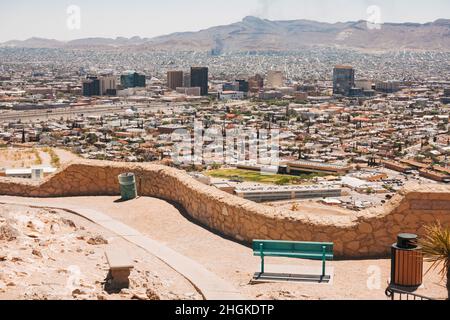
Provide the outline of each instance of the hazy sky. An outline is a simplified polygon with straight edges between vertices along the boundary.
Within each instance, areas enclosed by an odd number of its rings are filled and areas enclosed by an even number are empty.
[[[0,41],[15,39],[22,40],[33,36],[65,40],[88,37],[102,37],[133,36],[150,37],[180,31],[195,31],[212,26],[232,23],[239,21],[245,16],[252,15],[264,18],[283,20],[292,19],[308,19],[328,22],[368,20],[367,7],[374,5],[380,6],[382,22],[429,22],[441,18],[450,18],[450,0],[280,0],[112,0],[0,0]],[[76,5],[81,9],[80,29],[71,30],[67,25],[68,16],[67,9],[70,5]]]

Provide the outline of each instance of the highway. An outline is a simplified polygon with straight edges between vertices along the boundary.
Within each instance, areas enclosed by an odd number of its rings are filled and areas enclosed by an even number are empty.
[[[67,119],[72,119],[82,114],[85,115],[99,115],[115,113],[122,113],[134,106],[139,111],[157,111],[161,109],[165,109],[169,110],[174,109],[178,109],[184,106],[184,104],[170,104],[169,106],[165,103],[156,103],[151,105],[133,104],[103,105],[93,106],[74,107],[53,109],[45,109],[21,111],[4,112],[0,114],[0,121],[4,121],[27,120],[36,121],[43,120],[58,119],[62,118]]]

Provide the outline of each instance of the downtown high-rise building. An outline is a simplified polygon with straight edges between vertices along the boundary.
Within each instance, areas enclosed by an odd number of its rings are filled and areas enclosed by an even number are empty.
[[[249,81],[249,91],[255,93],[259,92],[264,86],[264,79],[261,75],[257,74],[254,76],[249,78],[248,83]]]
[[[201,95],[203,96],[208,95],[208,68],[206,67],[191,67],[191,80],[190,87],[200,87],[201,89]]]
[[[351,90],[355,85],[355,70],[350,66],[336,66],[333,71],[333,94],[340,95],[348,96]]]
[[[445,96],[441,97],[441,102],[444,104],[450,104],[450,87],[446,87],[445,89],[444,87],[444,95]]]
[[[111,75],[109,76],[103,76],[99,78],[100,84],[100,94],[103,95],[116,95],[117,83],[116,77]]]
[[[105,76],[89,76],[83,81],[82,88],[83,96],[89,97],[92,96],[102,96],[106,95],[111,96],[115,96],[117,92],[117,81],[115,76],[111,75],[107,75]]]
[[[283,87],[284,83],[284,76],[282,72],[283,71],[269,71],[267,77],[267,87],[270,88],[278,88]]]
[[[184,73],[183,80],[183,87],[189,88],[190,86],[191,88],[191,74],[189,72],[185,72],[187,73]]]
[[[121,84],[124,89],[130,88],[141,87],[145,87],[146,85],[146,79],[145,75],[142,75],[138,73],[134,72],[135,73],[130,73],[122,75],[121,78]]]
[[[243,80],[236,80],[236,81],[239,85],[239,90],[237,90],[243,92],[248,93],[249,91],[249,81]]]
[[[83,96],[89,97],[94,96],[99,96],[101,95],[100,86],[100,80],[96,77],[92,76],[83,81],[82,89],[83,91]]]
[[[171,90],[175,90],[180,87],[183,87],[183,71],[168,71],[167,74],[167,87],[171,89]]]

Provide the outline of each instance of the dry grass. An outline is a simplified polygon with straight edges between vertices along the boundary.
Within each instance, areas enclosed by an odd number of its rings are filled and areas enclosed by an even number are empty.
[[[9,168],[28,167],[41,164],[42,159],[40,157],[38,152],[33,149],[13,149],[5,148],[0,150],[0,167]]]
[[[51,161],[51,165],[56,168],[58,168],[61,166],[61,162],[59,157],[56,153],[52,148],[47,147],[42,150],[45,152],[50,155]]]
[[[221,169],[215,170],[206,171],[205,174],[212,177],[217,178],[228,179],[232,179],[240,181],[255,182],[260,183],[282,185],[296,185],[308,183],[312,179],[321,176],[320,174],[310,174],[298,176],[275,174],[263,174],[258,171],[254,171],[238,169]]]
[[[43,162],[38,150],[37,151],[34,147],[32,150],[33,155],[34,153],[35,159],[35,163],[33,164],[38,165],[42,165]]]

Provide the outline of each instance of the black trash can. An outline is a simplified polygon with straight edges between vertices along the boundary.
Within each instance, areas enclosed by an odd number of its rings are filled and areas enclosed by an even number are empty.
[[[391,285],[406,287],[420,287],[423,282],[423,268],[424,260],[422,251],[418,244],[418,236],[413,234],[399,234],[397,243],[392,245],[391,254]]]

